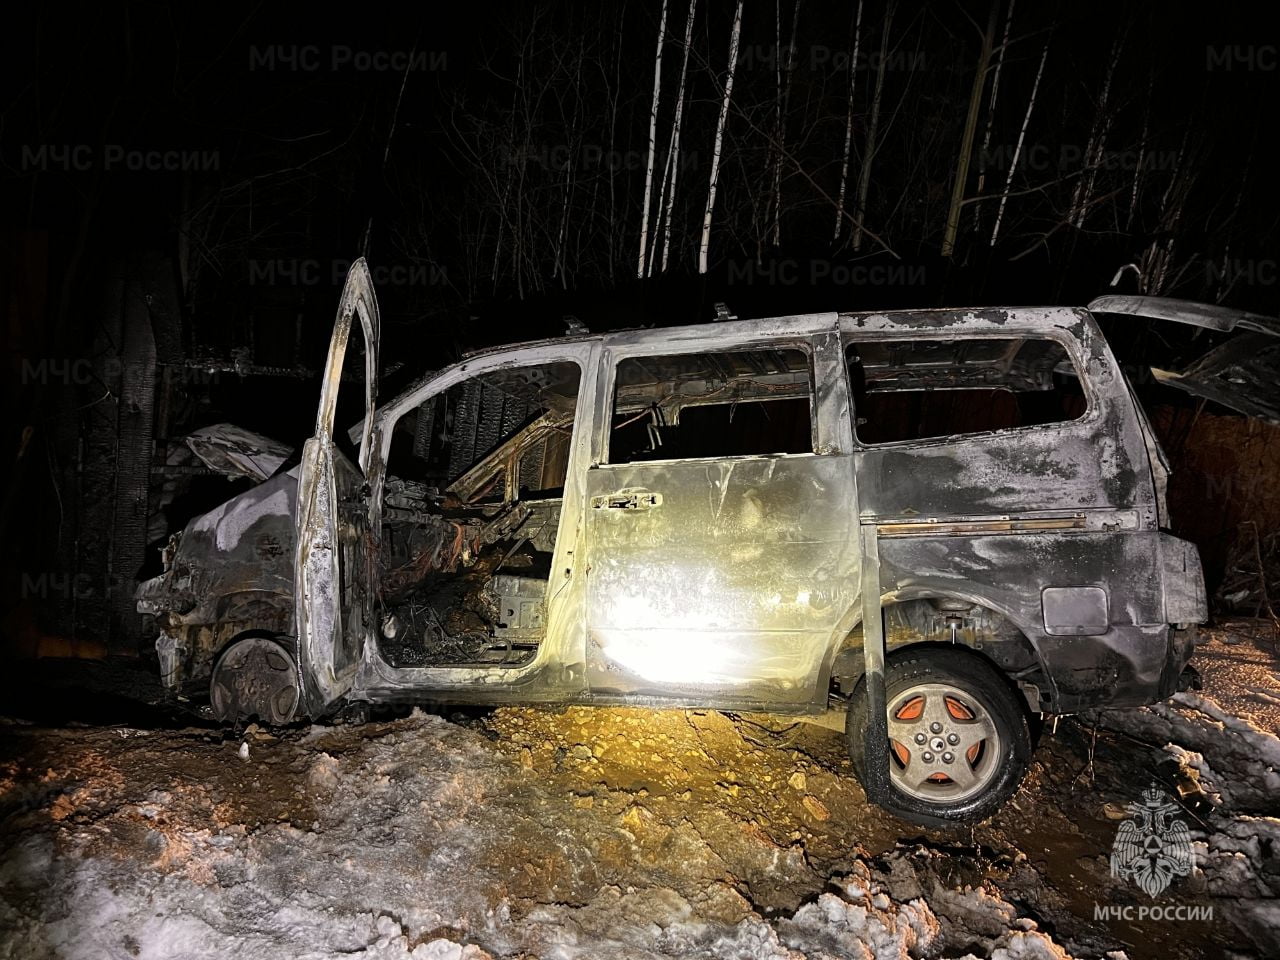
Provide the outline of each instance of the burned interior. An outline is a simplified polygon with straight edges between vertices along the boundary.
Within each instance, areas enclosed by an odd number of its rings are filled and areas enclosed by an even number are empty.
[[[404,413],[392,427],[378,565],[381,654],[394,667],[483,665],[520,666],[530,661],[543,637],[547,588],[558,529],[580,380],[579,366],[568,361],[531,367],[514,367],[470,378]],[[625,360],[620,366],[615,389],[609,453],[611,463],[811,451],[810,366],[802,349],[738,351]]]
[[[780,349],[739,350],[623,359],[617,369],[608,461],[615,464],[659,460],[811,452],[811,376],[806,352],[799,347]]]
[[[857,415],[855,432],[860,441],[868,444],[926,439],[964,433],[1032,426],[1074,419],[1085,412],[1085,398],[1077,371],[1062,344],[1049,338],[992,337],[957,340],[883,340],[851,342],[845,352]]]
[[[558,526],[581,375],[576,363],[563,362],[481,374],[430,398],[400,417],[392,427],[377,566],[381,654],[394,666],[486,664],[516,667],[531,658],[543,636],[545,595]]]

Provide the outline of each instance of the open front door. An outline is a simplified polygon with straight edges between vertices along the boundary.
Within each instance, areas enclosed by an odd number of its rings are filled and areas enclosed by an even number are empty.
[[[305,708],[313,718],[331,710],[351,688],[373,616],[373,546],[376,529],[366,477],[373,453],[370,449],[378,370],[379,314],[368,268],[363,258],[353,263],[345,282],[326,363],[314,436],[304,444],[299,475],[295,562],[295,603],[299,662]],[[358,316],[365,343],[365,417],[356,466],[336,447],[333,437],[337,399],[353,318]]]

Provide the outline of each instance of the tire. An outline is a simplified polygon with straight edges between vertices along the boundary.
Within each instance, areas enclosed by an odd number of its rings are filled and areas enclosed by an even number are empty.
[[[271,726],[284,726],[299,718],[302,713],[301,685],[295,658],[294,644],[290,639],[260,635],[245,635],[228,646],[218,659],[210,679],[210,706],[215,717],[220,723],[231,724],[255,719]]]
[[[920,646],[893,652],[886,658],[885,681],[890,727],[890,796],[885,808],[904,819],[927,825],[978,822],[991,816],[1018,790],[1031,758],[1031,740],[1027,712],[1006,677],[980,657],[964,648]],[[850,699],[846,727],[847,744],[858,780],[865,785],[863,758],[867,703],[864,677]]]

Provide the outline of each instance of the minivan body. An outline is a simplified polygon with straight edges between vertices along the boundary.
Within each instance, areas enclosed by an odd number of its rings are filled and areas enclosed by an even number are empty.
[[[190,523],[165,549],[165,573],[139,588],[139,609],[156,617],[163,681],[174,694],[207,691],[221,720],[321,718],[354,704],[395,702],[617,704],[812,715],[848,708],[851,745],[873,800],[926,822],[986,815],[1017,786],[991,771],[1025,763],[1024,722],[1039,715],[1159,701],[1179,689],[1207,605],[1197,548],[1166,532],[1164,457],[1098,325],[1086,309],[1054,307],[817,314],[572,336],[481,351],[426,377],[388,403],[376,403],[379,318],[368,269],[357,261],[346,283],[328,356],[316,425],[298,464]],[[351,330],[365,338],[365,416],[349,437],[335,433],[336,402]],[[892,778],[923,756],[954,757],[956,743],[975,756],[960,778],[919,767],[920,797]],[[895,682],[908,697],[894,713]]]

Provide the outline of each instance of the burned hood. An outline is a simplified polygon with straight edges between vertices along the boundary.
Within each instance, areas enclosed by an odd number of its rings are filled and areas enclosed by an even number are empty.
[[[229,423],[221,423],[201,428],[184,437],[184,441],[194,454],[211,469],[232,479],[243,477],[264,481],[271,477],[292,453],[293,449],[285,444],[265,436]]]
[[[1226,339],[1215,337],[1215,346],[1175,371],[1152,366],[1151,371],[1157,381],[1247,415],[1280,424],[1280,319],[1220,306],[1170,298],[1135,296],[1104,296],[1091,302],[1088,308],[1092,313],[1134,316],[1173,323],[1226,335]]]

